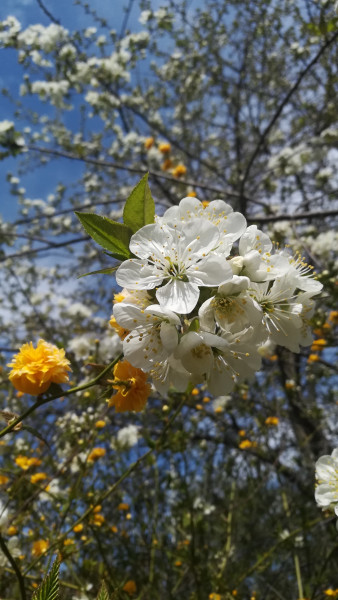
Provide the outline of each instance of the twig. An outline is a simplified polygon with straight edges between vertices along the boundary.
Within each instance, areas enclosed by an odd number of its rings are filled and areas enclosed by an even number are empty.
[[[25,146],[31,151],[58,156],[72,160],[76,160],[99,166],[127,171],[137,173],[144,174],[148,173],[153,176],[176,183],[180,183],[184,185],[216,192],[217,193],[231,197],[239,197],[239,193],[231,190],[226,190],[194,181],[179,179],[169,175],[164,174],[160,172],[138,167],[133,167],[110,161],[101,160],[88,157],[82,157],[74,155],[68,152],[29,145]]]
[[[27,600],[26,592],[25,588],[24,579],[22,574],[14,558],[10,552],[0,532],[0,547],[6,557],[14,570],[19,584],[20,592],[22,600]]]
[[[85,390],[93,386],[100,381],[102,377],[112,369],[118,361],[122,358],[123,354],[121,354],[113,361],[91,381],[82,385],[72,388],[66,391],[63,391],[57,395],[50,396],[43,399],[39,399],[28,409],[20,416],[16,419],[12,421],[9,425],[0,432],[0,438],[7,434],[9,432],[13,430],[16,425],[24,420],[28,416],[38,408],[43,405],[51,401],[59,398],[68,396],[76,392]]]
[[[257,145],[249,161],[244,174],[241,187],[241,195],[244,200],[244,194],[245,184],[250,172],[252,166],[256,158],[260,151],[261,147],[264,143],[267,136],[272,128],[273,127],[294,93],[298,88],[303,79],[312,67],[319,59],[325,51],[338,37],[338,30],[320,49],[315,56],[301,72],[298,77],[295,83],[283,99],[273,117],[259,138]]]
[[[58,25],[60,25],[61,24],[59,20],[54,17],[50,12],[44,5],[42,1],[43,0],[36,0],[38,4],[46,16],[53,22]]]

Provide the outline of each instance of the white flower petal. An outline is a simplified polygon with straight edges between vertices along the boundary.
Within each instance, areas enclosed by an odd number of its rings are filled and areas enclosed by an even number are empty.
[[[144,263],[144,261],[136,259],[130,259],[123,262],[119,267],[116,273],[116,282],[122,287],[139,290],[146,289],[151,289],[161,284],[164,277],[164,272]]]
[[[124,303],[116,303],[113,308],[113,314],[118,324],[123,327],[129,330],[132,330],[136,328],[136,326],[145,326],[149,324],[149,316],[147,320],[146,315],[142,309],[136,305]]]
[[[165,256],[166,253],[163,247],[167,244],[172,245],[172,240],[171,235],[167,228],[163,228],[159,224],[155,223],[154,224],[150,224],[143,227],[132,236],[130,242],[130,250],[136,255],[141,258],[146,258],[152,255],[160,258]]]
[[[338,477],[335,462],[332,456],[326,455],[320,457],[316,463],[316,475],[317,479],[321,482],[327,482],[331,480],[337,479],[338,483]]]
[[[163,346],[167,351],[170,355],[174,351],[178,344],[178,334],[177,330],[175,326],[170,324],[163,321],[160,327],[160,336]]]
[[[338,502],[338,491],[328,484],[321,484],[316,487],[315,493],[315,498],[317,503],[321,506],[328,506],[332,503]]]
[[[233,273],[230,265],[223,256],[210,254],[197,263],[197,265],[193,265],[187,269],[187,275],[190,281],[200,286],[215,287],[226,281],[231,280],[233,276]]]
[[[160,305],[179,314],[187,314],[191,312],[197,304],[199,296],[199,291],[198,286],[193,283],[180,281],[181,280],[173,280],[168,282],[165,286],[159,288],[156,293],[156,297]]]
[[[157,304],[148,306],[145,310],[145,313],[150,313],[164,319],[168,319],[169,321],[170,322],[180,326],[181,322],[178,316],[173,312],[164,307],[161,306]]]

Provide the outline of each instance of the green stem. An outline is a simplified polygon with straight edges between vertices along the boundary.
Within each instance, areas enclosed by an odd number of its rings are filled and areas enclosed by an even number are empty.
[[[294,555],[294,560],[296,575],[298,590],[298,594],[299,600],[303,600],[304,596],[303,595],[303,589],[301,573],[299,559],[298,554],[295,550]]]
[[[66,538],[69,533],[73,530],[73,528],[81,523],[94,511],[95,507],[103,503],[119,486],[133,471],[153,453],[156,448],[157,451],[166,433],[182,409],[186,397],[184,395],[178,407],[164,428],[158,440],[152,444],[152,447],[144,453],[141,457],[131,464],[119,479],[113,484],[97,499],[96,503],[85,511],[80,518],[75,521],[58,539],[49,546],[48,552],[58,547],[61,541]],[[41,557],[37,557],[26,569],[24,574],[26,574],[34,568],[37,563],[41,560]],[[101,373],[99,377],[103,375]]]
[[[9,432],[13,430],[17,424],[21,422],[28,416],[41,406],[45,404],[61,397],[65,397],[77,392],[85,390],[93,386],[99,382],[101,378],[113,368],[117,362],[119,362],[123,356],[121,353],[116,359],[109,364],[106,368],[93,379],[89,382],[73,388],[54,396],[48,397],[44,399],[39,399],[19,417],[11,422],[11,423],[0,432],[0,439]]]

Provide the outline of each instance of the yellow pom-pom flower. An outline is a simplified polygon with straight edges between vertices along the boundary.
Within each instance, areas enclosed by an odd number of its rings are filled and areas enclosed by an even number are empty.
[[[106,451],[104,448],[100,447],[95,447],[97,448],[93,448],[91,452],[89,454],[87,459],[89,462],[93,462],[106,455]]]
[[[160,143],[158,147],[159,151],[163,154],[168,154],[171,150],[171,144],[166,142],[162,142],[164,143]]]
[[[40,556],[47,551],[49,546],[49,542],[46,540],[41,539],[36,541],[33,544],[32,552],[33,556],[38,557]]]
[[[52,383],[64,383],[69,381],[68,371],[71,371],[70,365],[69,361],[65,358],[65,351],[41,339],[39,339],[36,349],[31,342],[24,344],[20,349],[19,353],[13,356],[12,362],[7,365],[12,368],[9,378],[14,387],[21,392],[33,395],[39,395],[46,391]]]
[[[172,174],[175,177],[179,177],[186,174],[187,170],[187,168],[186,166],[182,164],[179,164],[173,169]]]
[[[134,580],[128,580],[125,584],[122,589],[130,595],[136,594],[137,588],[136,584]]]
[[[114,396],[108,400],[109,406],[115,406],[115,410],[118,412],[134,411],[138,412],[144,408],[152,387],[147,383],[147,374],[142,371],[142,370],[132,366],[128,361],[124,360],[117,363],[114,368],[114,381],[113,388],[119,391]]]

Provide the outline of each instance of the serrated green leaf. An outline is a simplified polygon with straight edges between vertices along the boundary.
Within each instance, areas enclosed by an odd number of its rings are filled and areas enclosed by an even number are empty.
[[[33,595],[32,600],[59,600],[59,574],[60,562],[57,560],[55,560],[50,571],[41,584],[39,588],[35,591]]]
[[[92,238],[97,243],[104,248],[123,257],[124,260],[130,257],[131,253],[129,249],[129,242],[132,234],[132,230],[124,224],[116,222],[108,218],[92,213],[75,212],[75,213],[85,230]]]
[[[123,261],[125,260],[125,256],[121,254],[117,253],[105,252],[103,253],[106,254],[106,255],[121,261]],[[132,257],[134,256],[131,252],[130,255]]]
[[[103,581],[97,597],[96,600],[109,600],[109,594],[106,586],[104,581]]]
[[[148,172],[139,182],[133,190],[125,203],[123,214],[123,221],[134,233],[145,225],[150,224],[154,222],[155,206],[148,183]]]
[[[114,266],[116,267],[113,267],[97,270],[79,275],[77,278],[78,279],[85,277],[89,275],[96,274],[109,274],[117,270],[118,266]],[[112,254],[109,255],[112,256]]]

